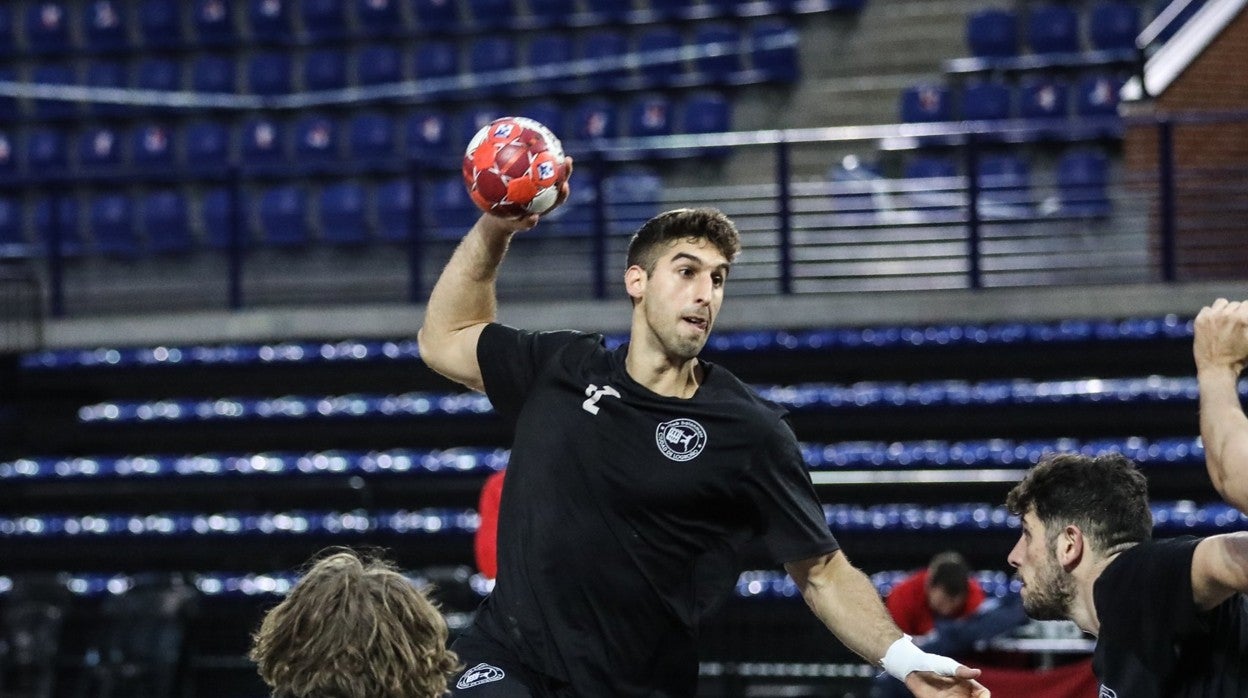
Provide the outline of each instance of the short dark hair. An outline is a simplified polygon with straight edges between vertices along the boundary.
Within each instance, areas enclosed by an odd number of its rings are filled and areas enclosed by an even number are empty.
[[[663,246],[675,240],[707,240],[731,263],[740,251],[740,235],[735,225],[723,212],[713,208],[681,208],[661,213],[647,221],[632,237],[628,248],[627,267],[639,266],[649,274],[653,272]]]
[[[249,655],[258,666],[260,675],[276,695],[285,698],[435,698],[446,693],[448,675],[459,668],[457,656],[447,648],[448,627],[435,605],[388,562],[375,558],[363,560],[354,551],[338,549],[314,563],[286,598],[266,614],[255,637]]]
[[[927,585],[931,588],[939,588],[952,597],[958,597],[967,594],[970,569],[963,556],[956,552],[947,551],[933,557],[928,568]]]
[[[1148,501],[1147,480],[1130,459],[1116,452],[1093,457],[1075,453],[1058,453],[1043,457],[1007,495],[1006,505],[1010,512],[1021,517],[1031,510],[1044,525],[1052,540],[1065,525],[1078,525],[1095,550],[1104,555],[1151,538],[1153,523]]]

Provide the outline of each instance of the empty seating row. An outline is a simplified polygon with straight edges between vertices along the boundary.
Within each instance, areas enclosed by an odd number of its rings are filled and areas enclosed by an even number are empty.
[[[200,536],[207,538],[245,536],[352,536],[367,533],[450,535],[474,533],[479,524],[479,516],[471,509],[430,509],[365,512],[311,511],[129,514],[103,513],[74,516],[38,515],[0,516],[0,538],[139,537]],[[911,504],[889,504],[866,507],[857,505],[824,505],[824,512],[829,526],[838,533],[859,531],[934,532],[964,530],[1009,531],[1018,529],[1018,520],[1004,506],[979,503],[959,503],[931,507]],[[1211,532],[1241,530],[1248,526],[1248,516],[1223,503],[1199,505],[1189,501],[1152,503],[1155,530],[1161,532]]]
[[[816,10],[856,11],[864,0],[825,0],[818,2],[787,0],[750,1],[712,0],[700,4],[655,0],[643,8],[621,0],[585,0],[578,5],[574,0],[527,0],[523,9],[517,0],[474,0],[465,3],[442,0],[308,0],[246,0],[245,9],[239,0],[195,0],[194,5],[176,0],[141,0],[136,6],[122,0],[94,0],[84,3],[70,3],[63,0],[29,0],[24,8],[17,3],[0,4],[0,56],[24,52],[36,55],[60,55],[80,50],[98,54],[169,49],[275,45],[307,45],[353,39],[374,40],[401,36],[483,32],[491,30],[526,31],[545,28],[569,28],[745,16],[749,17]]]
[[[983,80],[959,87],[930,84],[913,85],[901,93],[898,115],[903,123],[943,122],[956,120],[975,121],[992,121],[1018,118],[1045,121],[1024,132],[986,133],[986,137],[1001,140],[1034,140],[1048,138],[1077,140],[1092,138],[1122,138],[1122,127],[1117,122],[1120,89],[1126,80],[1121,75],[1098,72],[1081,76],[1073,86],[1058,77],[1034,76],[1024,79],[1016,86],[992,80]]]
[[[366,110],[342,117],[332,113],[311,111],[287,119],[263,113],[235,125],[207,120],[185,124],[150,119],[125,128],[99,124],[73,134],[50,124],[12,133],[0,128],[0,176],[19,173],[35,178],[68,174],[122,176],[164,175],[170,165],[184,165],[189,174],[220,175],[233,162],[258,174],[313,173],[318,165],[327,173],[405,169],[408,159],[418,160],[426,167],[458,168],[464,145],[480,127],[505,114],[494,104],[476,104],[457,114],[421,109],[402,116],[379,110]],[[554,101],[533,102],[519,112],[543,123],[564,139],[575,156],[577,143],[622,136],[722,133],[731,129],[731,104],[725,96],[710,92],[692,92],[678,101],[661,94],[644,93],[623,104],[592,98],[567,108]],[[680,156],[708,154],[694,149],[672,152]]]
[[[860,328],[835,328],[794,331],[772,330],[718,332],[708,341],[708,348],[715,352],[760,353],[973,345],[1057,344],[1075,342],[1114,342],[1192,338],[1192,320],[1175,315],[1118,319],[1088,319],[980,324],[952,324],[921,326],[879,326]],[[107,347],[45,350],[22,355],[20,363],[23,370],[42,371],[189,365],[218,366],[337,362],[418,361],[418,345],[411,339],[385,341],[287,342],[272,344],[241,344],[139,347]],[[614,335],[605,338],[609,346],[619,346],[626,338]]]
[[[792,386],[753,386],[761,396],[795,412],[874,408],[1120,403],[1195,402],[1198,396],[1195,377],[1145,377],[1040,381],[1025,379],[978,381],[945,380],[916,383],[865,381],[849,385],[811,383]],[[388,418],[396,416],[468,416],[493,414],[489,399],[474,393],[411,392],[391,395],[365,394],[260,398],[177,399],[146,401],[111,401],[82,406],[77,414],[80,423],[148,423]],[[1248,395],[1248,383],[1241,384],[1241,394]]]
[[[946,67],[952,72],[976,72],[988,70],[1024,70],[1077,65],[1133,62],[1136,58],[1136,40],[1143,27],[1145,13],[1140,3],[1129,0],[1098,0],[1082,16],[1077,5],[1054,2],[1028,4],[1024,18],[1011,8],[990,7],[974,12],[967,18],[966,41],[971,57],[950,61]],[[1170,0],[1154,3],[1153,16],[1160,15]],[[1184,12],[1183,20],[1191,16],[1202,3],[1193,3]]]
[[[276,96],[392,84],[414,79],[420,82],[412,99],[536,96],[616,90],[727,85],[774,81],[791,82],[797,79],[796,32],[786,23],[758,22],[745,34],[730,25],[706,24],[688,41],[674,29],[653,29],[633,39],[615,29],[590,32],[579,42],[560,34],[537,35],[523,47],[511,37],[489,36],[477,39],[467,48],[465,61],[455,40],[423,40],[411,48],[385,44],[367,45],[356,50],[322,49],[298,57],[287,51],[260,51],[244,57],[203,53],[187,60],[148,55],[129,64],[119,61],[93,61],[78,74],[69,64],[54,62],[33,66],[24,78],[35,85],[149,90],[163,92],[191,91],[218,95],[242,93],[255,96]],[[31,115],[41,118],[73,118],[84,115],[77,101],[34,98]],[[94,116],[122,116],[170,109],[154,102],[139,106],[96,100],[86,110]],[[22,115],[19,101],[7,97],[0,102],[0,118],[12,120]],[[0,80],[16,81],[22,78],[13,69],[0,70]]]
[[[372,451],[277,452],[226,454],[30,457],[0,462],[0,481],[49,480],[71,478],[142,478],[159,476],[213,477],[403,473],[428,475],[473,473],[488,474],[507,467],[510,452],[500,448],[449,448],[445,449],[391,449]],[[840,469],[1016,468],[1025,469],[1051,452],[1122,453],[1145,468],[1203,463],[1204,449],[1198,437],[1159,438],[1128,437],[1087,440],[1068,438],[1036,440],[994,439],[950,442],[946,441],[804,443],[801,448],[805,462],[811,470]]]

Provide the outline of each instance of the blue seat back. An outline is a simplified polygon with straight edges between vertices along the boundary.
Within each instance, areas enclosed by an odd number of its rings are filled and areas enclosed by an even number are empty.
[[[285,135],[283,125],[278,121],[265,117],[255,117],[244,126],[241,148],[244,164],[273,164],[283,160],[285,153]]]
[[[162,166],[172,164],[175,158],[176,146],[174,129],[167,124],[146,124],[135,127],[132,136],[131,150],[134,162],[137,166]]]
[[[619,123],[616,109],[610,102],[597,98],[591,98],[578,104],[575,110],[574,119],[571,132],[572,140],[589,141],[613,138],[619,136]]]
[[[295,151],[301,162],[323,162],[337,159],[340,154],[340,139],[337,122],[323,114],[309,114],[300,118],[295,127]]]
[[[59,234],[61,255],[73,255],[81,253],[81,237],[79,231],[79,211],[77,201],[70,196],[56,195],[42,197],[36,202],[33,217],[33,228],[41,251],[45,251],[53,233],[53,212],[55,208],[57,218],[55,227]]]
[[[192,22],[196,39],[201,46],[233,46],[238,40],[238,34],[234,22],[232,3],[225,0],[196,0],[192,13]]]
[[[198,92],[231,94],[237,92],[238,87],[237,72],[234,59],[219,55],[204,54],[195,58],[191,65],[192,79],[192,89]]]
[[[1033,52],[1039,54],[1074,53],[1080,50],[1078,15],[1073,7],[1057,4],[1041,4],[1031,7],[1028,24],[1028,42]]]
[[[1139,7],[1135,4],[1121,0],[1103,0],[1092,7],[1089,19],[1089,42],[1093,48],[1104,50],[1134,50],[1135,40],[1141,29],[1141,16]]]
[[[400,0],[356,0],[355,9],[357,22],[364,35],[372,37],[384,37],[402,33],[405,29],[400,8]]]
[[[80,134],[79,138],[78,157],[80,165],[87,171],[93,173],[108,171],[120,164],[122,151],[122,138],[115,128],[108,126],[100,126],[88,129]]]
[[[27,134],[27,168],[33,174],[58,174],[66,171],[68,164],[68,158],[65,134],[58,129],[50,127],[36,127]]]
[[[469,0],[466,4],[475,26],[480,29],[504,29],[512,26],[517,14],[515,0]]]
[[[129,43],[128,30],[128,8],[117,0],[96,0],[85,4],[82,8],[82,24],[86,47],[93,52],[112,52],[126,49]]]
[[[234,192],[224,186],[208,190],[202,197],[199,218],[205,241],[209,247],[220,250],[229,249],[236,225],[241,246],[246,247],[251,243],[251,237],[247,222],[242,214],[236,215],[239,210],[246,211],[248,203],[245,199],[239,203],[235,201]]]
[[[66,53],[70,47],[70,20],[66,3],[52,0],[42,0],[28,4],[25,23],[27,46],[32,53],[48,55]]]
[[[698,24],[693,37],[693,45],[699,52],[693,63],[695,73],[702,84],[723,84],[728,82],[742,70],[741,53],[741,36],[739,31],[729,24],[718,22],[707,22]]]
[[[695,134],[714,133],[721,133],[731,130],[731,102],[722,94],[705,92],[693,94],[684,101],[681,122],[685,133]]]
[[[459,7],[461,3],[456,0],[412,0],[412,6],[417,26],[423,30],[432,32],[457,29],[460,24]]]
[[[637,52],[640,63],[639,73],[647,84],[655,86],[665,86],[680,80],[686,73],[684,58],[680,54],[680,50],[683,46],[683,39],[675,28],[668,26],[656,26],[642,32],[637,40]]]
[[[424,110],[410,114],[405,126],[406,150],[408,157],[434,164],[448,164],[461,154],[457,149],[458,142],[453,138],[451,120],[445,113],[438,111]]]
[[[121,63],[113,61],[92,61],[87,67],[85,76],[86,84],[91,87],[114,88],[123,88],[127,86],[126,71]],[[126,105],[101,102],[93,102],[89,107],[90,114],[100,117],[109,117],[122,116],[132,113],[135,108]]]
[[[58,86],[71,85],[75,82],[72,70],[68,66],[56,64],[46,64],[35,67],[32,73],[33,82],[38,84]],[[35,116],[42,119],[62,119],[74,117],[77,113],[77,104],[70,101],[43,99],[35,99]]]
[[[407,242],[409,234],[409,226],[414,222],[410,220],[412,205],[412,185],[407,179],[395,179],[380,183],[376,188],[374,195],[376,210],[377,232],[379,239],[390,242]]]
[[[982,58],[1001,58],[1017,56],[1019,52],[1019,37],[1018,16],[1014,11],[998,8],[988,8],[971,13],[968,19],[966,29],[966,41],[971,55]]]
[[[527,66],[532,69],[545,69],[558,75],[552,77],[536,78],[538,84],[551,91],[559,91],[569,88],[578,76],[569,64],[574,58],[572,41],[566,34],[542,34],[534,37],[529,43],[526,62]]]
[[[900,113],[901,121],[907,123],[920,123],[950,121],[953,117],[953,102],[951,92],[947,87],[939,85],[922,84],[909,87],[904,90],[901,96]]]
[[[9,57],[16,53],[17,49],[16,30],[13,15],[13,8],[8,5],[0,5],[0,57]]]
[[[305,89],[311,91],[340,89],[347,86],[347,63],[345,54],[341,50],[333,49],[321,49],[310,52],[305,56],[303,66],[303,79]]]
[[[193,169],[199,171],[210,171],[222,169],[227,165],[230,143],[229,132],[224,124],[206,121],[193,123],[187,128],[186,149],[186,162]]]
[[[786,83],[796,82],[799,77],[798,55],[797,50],[798,33],[792,25],[783,20],[769,20],[756,23],[750,29],[750,53],[753,68],[760,73],[764,80]]]
[[[1057,188],[1062,212],[1074,215],[1084,215],[1097,216],[1109,214],[1111,204],[1107,191],[1109,170],[1108,161],[1102,152],[1091,150],[1073,150],[1066,153],[1059,159],[1057,169]]]
[[[1021,118],[1047,119],[1052,118],[1065,118],[1068,114],[1068,87],[1065,83],[1049,77],[1035,77],[1023,81],[1020,87],[1019,106],[1019,114]]]
[[[90,203],[90,230],[97,250],[105,255],[134,256],[139,252],[138,238],[136,237],[132,204],[128,196],[118,193],[111,193],[96,196]]]
[[[441,40],[429,40],[418,43],[414,55],[414,76],[418,79],[441,78],[456,76],[460,70],[460,60],[457,48],[453,42]]]
[[[655,94],[638,97],[630,104],[629,111],[628,135],[635,137],[670,135],[673,131],[673,112],[672,105],[669,99],[662,95]]]
[[[608,226],[608,232],[612,234],[630,234],[636,230],[645,222],[659,213],[662,200],[663,184],[661,178],[650,170],[639,167],[630,167],[607,176],[603,182],[603,192],[606,199]]]
[[[141,202],[141,220],[148,247],[153,253],[162,254],[183,252],[189,250],[192,246],[186,198],[179,192],[174,190],[161,190],[148,193]]]
[[[1118,114],[1119,94],[1124,82],[1120,78],[1107,74],[1093,74],[1082,77],[1077,86],[1076,114],[1083,116],[1113,116]]]
[[[598,29],[584,35],[581,45],[581,56],[589,63],[584,74],[588,85],[595,89],[610,89],[616,87],[627,75],[627,70],[622,64],[627,51],[627,42],[625,36],[618,31],[607,29]]]
[[[249,0],[248,7],[248,24],[252,40],[259,43],[277,43],[289,41],[292,37],[289,7],[290,3],[286,0]]]
[[[350,147],[352,156],[367,162],[374,162],[394,158],[395,154],[395,123],[386,115],[379,112],[363,112],[352,117],[349,128]]]
[[[265,52],[253,55],[250,59],[248,65],[248,80],[251,93],[259,95],[273,95],[290,93],[292,89],[291,76],[291,61],[290,54],[285,52]]]
[[[357,56],[357,83],[361,85],[373,85],[400,82],[403,78],[403,62],[401,54],[397,47],[383,45],[366,46]]]
[[[962,117],[966,120],[997,120],[1010,118],[1012,109],[1010,88],[1001,83],[984,81],[966,87],[963,92],[962,109]]]
[[[358,244],[367,241],[364,190],[360,184],[352,182],[344,182],[327,186],[322,190],[319,203],[320,215],[319,227],[324,240],[337,244]]]
[[[562,108],[558,103],[551,100],[543,100],[527,104],[521,111],[519,115],[535,120],[544,125],[561,139],[565,133],[566,117]]]
[[[184,42],[180,5],[180,0],[143,0],[139,7],[138,15],[143,48],[180,48]]]
[[[302,24],[305,34],[313,41],[322,41],[343,38],[346,34],[346,21],[344,0],[303,0],[300,6]]]
[[[306,219],[307,205],[306,193],[301,187],[294,185],[281,185],[266,190],[261,196],[259,204],[259,220],[262,239],[268,245],[279,247],[297,246],[307,244],[309,237]]]

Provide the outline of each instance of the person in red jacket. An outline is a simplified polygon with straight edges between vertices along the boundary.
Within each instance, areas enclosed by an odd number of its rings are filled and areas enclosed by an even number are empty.
[[[499,509],[502,493],[505,470],[501,470],[489,475],[481,490],[478,507],[480,523],[474,537],[474,550],[477,569],[485,578],[494,579],[497,575],[497,530]]]
[[[934,630],[936,621],[966,618],[974,613],[984,601],[984,591],[971,580],[969,566],[958,552],[946,551],[934,556],[926,569],[919,570],[894,587],[886,601],[889,612],[902,631],[917,638],[928,634]]]

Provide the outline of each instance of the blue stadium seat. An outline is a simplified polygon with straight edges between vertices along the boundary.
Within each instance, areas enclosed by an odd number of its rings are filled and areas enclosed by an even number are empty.
[[[1007,58],[1019,55],[1019,30],[1017,14],[1011,10],[999,8],[987,8],[972,13],[968,18],[966,29],[966,42],[971,55],[981,58]]]
[[[15,27],[12,10],[11,6],[4,4],[0,4],[0,58],[6,58],[13,55],[17,52],[17,43]]]
[[[622,65],[627,52],[627,42],[623,33],[609,29],[597,29],[583,35],[580,54],[586,61],[590,62],[585,71],[585,78],[589,86],[596,90],[610,90],[620,86],[627,76],[627,69]]]
[[[257,95],[272,95],[287,94],[292,91],[292,74],[290,54],[285,52],[266,52],[252,55],[248,63],[248,80],[250,92]]]
[[[730,83],[742,70],[741,55],[741,36],[739,31],[729,24],[718,22],[704,22],[696,25],[692,44],[700,51],[714,52],[719,55],[700,55],[693,60],[695,76],[699,84],[712,85],[721,85]]]
[[[616,108],[610,102],[597,98],[590,98],[580,103],[576,106],[573,118],[574,122],[571,130],[572,140],[581,141],[590,141],[614,138],[619,135],[619,126]]]
[[[248,20],[250,31],[250,36],[253,42],[264,44],[283,43],[290,41],[292,37],[289,3],[285,0],[249,0],[248,7]]]
[[[27,171],[33,175],[54,175],[66,173],[69,164],[65,134],[57,129],[40,125],[27,133],[26,154]]]
[[[140,248],[135,229],[132,203],[128,196],[119,193],[100,194],[91,200],[89,210],[89,225],[95,248],[100,253],[111,256],[132,257],[138,255]]]
[[[148,124],[135,127],[132,134],[131,151],[134,165],[139,168],[146,168],[150,170],[163,172],[166,167],[173,164],[176,150],[175,133],[170,126],[163,124]]]
[[[83,16],[82,25],[86,48],[97,53],[121,51],[127,49],[129,42],[127,24],[128,16],[126,7],[117,0],[96,0],[87,4],[82,8]]]
[[[242,161],[245,166],[266,170],[284,164],[286,151],[284,127],[279,121],[259,115],[249,120],[243,127],[241,147]]]
[[[66,3],[52,0],[41,0],[28,4],[26,18],[26,40],[28,49],[31,53],[46,55],[62,55],[68,52],[71,47],[70,40],[70,20]]]
[[[731,130],[731,103],[724,95],[710,92],[700,92],[689,95],[682,103],[680,122],[684,133],[693,134],[702,134],[723,133]],[[725,156],[730,153],[730,149],[724,146],[703,148],[693,151],[686,151],[687,154],[693,154],[716,157]]]
[[[18,162],[18,157],[16,149],[15,136],[6,130],[0,128],[0,179],[10,176],[17,170]]]
[[[373,45],[366,47],[358,53],[356,67],[356,82],[360,85],[374,85],[399,82],[404,79],[402,55],[397,47],[386,45]]]
[[[180,0],[143,0],[138,12],[142,49],[167,48],[180,48],[184,42],[180,9]]]
[[[1083,116],[1114,116],[1118,114],[1119,94],[1124,81],[1116,76],[1105,74],[1089,74],[1080,79],[1077,86],[1076,114]]]
[[[519,115],[532,119],[547,126],[555,135],[561,138],[565,131],[566,116],[562,108],[557,102],[550,100],[542,100],[527,105],[519,111]]]
[[[1107,191],[1108,181],[1108,160],[1102,152],[1091,150],[1073,150],[1062,155],[1057,166],[1057,187],[1061,213],[1067,215],[1097,217],[1109,215],[1111,209],[1111,202]]]
[[[235,25],[232,4],[226,0],[196,0],[193,11],[192,20],[195,35],[200,45],[210,47],[229,47],[238,43],[238,32]]]
[[[562,26],[567,24],[570,17],[576,12],[575,0],[529,0],[528,4],[530,15],[543,26]]]
[[[414,55],[414,68],[413,73],[416,79],[420,80],[441,79],[448,79],[456,77],[460,71],[460,60],[457,46],[454,42],[442,40],[428,40],[418,42]],[[444,87],[440,90],[433,90],[432,93],[453,91]]]
[[[42,64],[35,67],[32,72],[32,81],[37,84],[50,85],[71,85],[75,83],[73,73],[69,67],[56,64]],[[40,119],[62,119],[75,117],[78,104],[70,101],[43,99],[35,99],[35,116]]]
[[[488,103],[475,103],[462,110],[459,115],[459,125],[461,137],[461,141],[465,144],[475,135],[477,131],[499,118],[505,115],[497,105]]]
[[[982,81],[968,86],[963,90],[962,109],[962,118],[967,121],[984,120],[999,120],[1011,118],[1012,97],[1010,88],[1004,84],[993,81]]]
[[[82,252],[82,241],[79,229],[79,210],[77,202],[72,196],[62,195],[42,196],[36,201],[33,214],[33,228],[41,253],[48,249],[54,230],[60,241],[59,250],[60,254],[66,256],[75,256]],[[56,214],[56,225],[52,226],[54,209]]]
[[[798,80],[799,74],[797,46],[798,34],[791,24],[782,20],[771,20],[754,23],[749,29],[752,67],[764,80],[786,83],[792,83]]]
[[[1028,24],[1028,42],[1032,51],[1037,54],[1076,53],[1080,51],[1080,45],[1078,16],[1075,9],[1067,5],[1049,3],[1031,6]]]
[[[460,3],[453,0],[412,0],[412,8],[418,30],[426,32],[439,32],[457,29],[460,23],[458,8]]]
[[[379,164],[395,161],[396,150],[395,125],[390,117],[380,112],[360,112],[351,117],[349,128],[349,136],[351,157],[356,163],[367,166],[375,166]]]
[[[958,173],[958,166],[951,158],[931,155],[921,155],[912,158],[906,163],[903,176],[907,179],[946,179],[956,177]]]
[[[10,122],[18,120],[19,116],[19,106],[16,97],[0,97],[0,122]],[[17,81],[17,76],[16,71],[9,67],[0,67],[0,80],[7,81]]]
[[[184,252],[190,249],[192,245],[186,197],[174,190],[152,191],[145,195],[141,202],[141,219],[148,249],[155,254],[174,254]]]
[[[638,37],[636,47],[640,64],[639,73],[644,84],[648,86],[662,87],[670,85],[681,80],[686,74],[684,59],[679,56],[679,52],[683,45],[683,40],[679,32],[673,27],[660,25],[644,30]]]
[[[574,90],[577,82],[577,74],[569,64],[574,60],[572,40],[565,34],[557,33],[535,35],[528,44],[526,64],[530,69],[547,70],[557,73],[557,77],[537,78],[533,80],[534,86],[544,93],[560,93]]]
[[[899,113],[902,123],[921,123],[950,121],[953,117],[953,101],[950,89],[940,85],[921,84],[905,89],[902,93]]]
[[[1140,32],[1141,17],[1140,10],[1137,4],[1120,0],[1103,0],[1094,5],[1089,16],[1088,38],[1092,47],[1101,50],[1133,51],[1135,47],[1135,40]]]
[[[517,68],[516,42],[507,36],[487,35],[474,39],[469,49],[469,68],[478,81],[486,82],[478,90],[481,94],[490,96],[505,95],[513,92],[518,81],[513,78],[501,78],[499,73]]]
[[[1019,117],[1026,119],[1054,119],[1068,117],[1068,85],[1049,76],[1032,76],[1024,79],[1020,85],[1019,104]]]
[[[412,113],[408,116],[405,128],[406,152],[408,157],[431,166],[458,166],[461,153],[458,152],[458,142],[452,138],[452,126],[449,118],[444,112],[425,110]]]
[[[582,0],[583,7],[591,17],[589,21],[593,24],[611,24],[623,19],[633,10],[633,0]]]
[[[87,174],[99,174],[114,173],[122,160],[122,138],[115,128],[107,126],[97,126],[82,132],[79,137],[78,162]]]
[[[321,234],[324,240],[336,244],[361,244],[368,240],[365,213],[365,194],[361,185],[353,182],[344,182],[326,186],[321,192],[319,204],[320,217],[319,224]]]
[[[0,197],[0,259],[15,257],[25,257],[38,253],[30,245],[23,234],[22,207],[20,199],[5,195]]]
[[[227,250],[231,245],[231,239],[236,227],[241,247],[248,247],[251,242],[250,231],[244,213],[236,216],[236,212],[249,210],[246,199],[236,203],[233,190],[225,187],[216,187],[205,192],[201,200],[199,223],[203,232],[203,239],[209,247],[219,250]]]
[[[383,182],[376,187],[373,198],[376,208],[377,234],[381,240],[400,243],[408,241],[412,201],[412,185],[407,179],[396,179]]]
[[[229,131],[223,123],[202,121],[191,124],[187,129],[186,144],[186,163],[191,170],[202,173],[223,172],[228,163],[230,147]]]
[[[302,25],[307,38],[314,42],[339,39],[346,36],[346,16],[344,0],[303,0],[301,4],[301,13]]]
[[[986,218],[1001,217],[1012,217],[1024,215],[1031,209],[1033,202],[1031,190],[1031,169],[1029,164],[1023,157],[1010,154],[996,154],[982,156],[979,161],[977,176],[981,193],[981,215]]]
[[[122,64],[112,61],[92,61],[87,68],[85,78],[85,84],[90,87],[109,88],[127,88],[127,80],[125,68]],[[123,116],[132,112],[134,108],[120,104],[100,102],[94,102],[89,105],[89,111],[93,116],[102,117],[110,117]]]
[[[301,171],[315,171],[315,166],[335,162],[340,158],[340,138],[337,123],[327,116],[320,114],[306,114],[299,119],[295,127],[295,151]]]
[[[673,106],[668,98],[659,94],[650,94],[641,96],[633,100],[629,105],[628,136],[635,137],[657,136],[670,135],[673,131]]]
[[[148,57],[140,60],[135,67],[134,86],[140,89],[166,92],[182,90],[181,64],[172,60]]]
[[[236,93],[238,89],[237,70],[233,58],[219,55],[204,54],[196,57],[191,64],[191,87],[195,92],[230,94]]]
[[[468,0],[467,5],[475,26],[480,29],[504,29],[512,26],[516,17],[516,9],[515,0]]]
[[[368,37],[380,38],[400,34],[405,30],[400,5],[400,0],[356,0],[355,5],[357,22],[363,34]]]
[[[630,234],[637,230],[644,222],[659,213],[662,200],[663,184],[660,177],[650,170],[642,167],[627,167],[606,177],[603,182],[603,191],[606,203],[609,234]]]
[[[469,197],[461,175],[459,173],[436,179],[428,184],[423,190],[424,216],[426,237],[453,240],[458,240],[469,230],[479,217],[481,213]]]
[[[268,245],[276,247],[291,247],[304,245],[310,240],[306,215],[307,211],[307,193],[298,185],[279,185],[263,192],[259,202],[258,219],[262,240]]]
[[[309,91],[331,90],[344,88],[347,84],[347,62],[345,53],[337,49],[321,49],[310,52],[305,56],[303,64],[303,80],[304,88]]]
[[[538,229],[539,233],[567,236],[583,237],[594,234],[595,206],[597,198],[597,180],[593,172],[586,169],[576,173],[576,183],[571,188],[568,200],[553,212],[544,216],[542,225]]]

